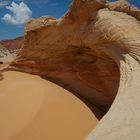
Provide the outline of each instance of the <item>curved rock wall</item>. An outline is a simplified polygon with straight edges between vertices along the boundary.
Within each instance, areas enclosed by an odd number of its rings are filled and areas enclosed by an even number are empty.
[[[140,136],[139,132],[140,128],[140,114],[139,101],[140,97],[139,93],[140,69],[139,62],[140,48],[139,50],[140,42],[140,22],[139,24],[140,11],[136,8],[125,1],[121,1],[110,3],[108,3],[104,0],[75,0],[66,14],[58,20],[51,17],[42,17],[39,19],[30,21],[26,26],[26,33],[24,46],[18,57],[11,65],[9,69],[17,70],[39,75],[56,83],[71,91],[79,97],[89,105],[100,119],[109,109],[117,93],[116,99],[108,113],[102,119],[99,124],[87,138],[89,140],[119,140],[117,139],[130,140],[134,139],[138,140]],[[118,94],[117,92],[118,88],[119,88]]]

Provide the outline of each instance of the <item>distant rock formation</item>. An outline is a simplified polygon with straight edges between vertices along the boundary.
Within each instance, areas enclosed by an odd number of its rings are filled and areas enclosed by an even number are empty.
[[[17,70],[39,75],[56,83],[73,92],[92,108],[92,110],[96,112],[98,117],[102,117],[108,110],[108,112],[101,120],[98,125],[87,138],[87,140],[139,140],[140,136],[139,129],[140,131],[140,63],[140,10],[137,8],[131,5],[126,1],[122,0],[109,3],[104,0],[74,0],[74,1],[69,10],[64,16],[59,19],[55,19],[51,17],[42,17],[39,19],[28,22],[26,26],[26,32],[24,46],[17,58],[11,65],[9,69]],[[112,103],[116,95],[116,98],[113,104]]]
[[[13,60],[15,57],[15,55],[10,53],[5,47],[0,44],[0,64],[2,64],[6,62],[13,61]]]
[[[23,46],[24,37],[18,37],[18,38],[6,40],[1,40],[0,43],[2,45],[8,50],[13,53],[13,52],[18,50],[21,49],[22,45]]]
[[[3,40],[0,41],[0,62],[5,64],[4,66],[9,63],[14,60],[21,49],[23,45],[24,37],[19,37],[15,39]],[[1,69],[3,66],[4,65],[0,65]]]

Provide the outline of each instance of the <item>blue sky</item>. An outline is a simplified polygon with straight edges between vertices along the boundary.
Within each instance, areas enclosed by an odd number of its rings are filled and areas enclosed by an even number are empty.
[[[72,1],[73,0],[0,0],[0,40],[5,39],[9,39],[14,38],[20,36],[22,36],[24,32],[24,22],[28,20],[30,18],[37,18],[44,15],[49,15],[53,16],[57,18],[61,17],[67,11],[69,6]],[[128,1],[140,7],[140,0],[130,0]],[[16,3],[13,3],[14,2]]]

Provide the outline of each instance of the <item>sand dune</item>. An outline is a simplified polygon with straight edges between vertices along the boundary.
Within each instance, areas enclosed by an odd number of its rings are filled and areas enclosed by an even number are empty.
[[[14,72],[8,71],[10,72],[4,72],[3,75],[4,79],[0,81],[0,140],[81,140],[85,138],[88,134],[96,125],[98,121],[92,112],[88,108],[85,104],[69,92],[58,86],[43,79],[38,76],[36,76],[19,72]]]

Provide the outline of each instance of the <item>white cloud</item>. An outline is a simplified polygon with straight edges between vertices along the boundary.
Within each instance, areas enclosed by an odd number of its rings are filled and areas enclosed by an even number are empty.
[[[12,13],[13,14],[5,14],[3,18],[2,19],[8,24],[19,25],[23,24],[29,20],[31,18],[32,12],[28,6],[23,2],[22,2],[18,4],[14,2],[12,2],[11,6],[6,6],[6,9],[10,10]]]

